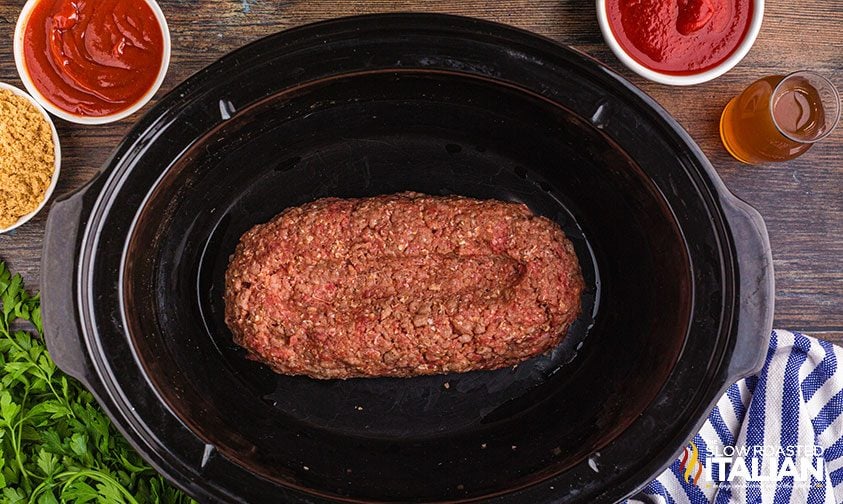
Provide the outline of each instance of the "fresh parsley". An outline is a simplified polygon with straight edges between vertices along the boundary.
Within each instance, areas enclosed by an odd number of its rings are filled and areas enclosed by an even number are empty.
[[[170,504],[193,503],[192,499],[172,487],[140,458],[97,405],[92,395],[73,379],[62,374],[50,357],[39,335],[43,334],[39,294],[28,294],[20,275],[12,275],[4,263],[0,261],[0,388],[0,504],[106,503],[111,504]]]

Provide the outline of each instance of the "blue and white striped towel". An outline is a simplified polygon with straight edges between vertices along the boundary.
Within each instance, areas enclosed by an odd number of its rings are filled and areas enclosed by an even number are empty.
[[[772,336],[765,364],[759,375],[741,381],[730,387],[684,453],[658,478],[649,484],[642,493],[631,499],[628,503],[680,504],[737,503],[828,504],[843,503],[843,372],[838,372],[838,363],[843,357],[843,348],[797,333],[775,330]]]

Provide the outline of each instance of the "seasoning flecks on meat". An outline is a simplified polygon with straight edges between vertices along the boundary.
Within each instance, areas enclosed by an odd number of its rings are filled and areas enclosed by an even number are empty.
[[[251,357],[284,374],[305,375],[320,379],[383,376],[402,377],[499,368],[515,364],[556,347],[579,312],[583,281],[572,245],[556,223],[531,213],[525,205],[498,201],[405,193],[361,199],[326,198],[290,209],[245,233],[232,256],[226,276],[226,321],[237,343],[249,351]]]

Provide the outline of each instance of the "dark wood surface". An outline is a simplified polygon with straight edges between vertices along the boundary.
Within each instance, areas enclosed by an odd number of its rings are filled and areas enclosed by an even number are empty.
[[[173,55],[170,71],[159,96],[222,55],[249,42],[279,30],[332,17],[364,13],[400,11],[444,12],[480,17],[525,28],[577,48],[609,64],[658,100],[679,120],[701,146],[732,191],[758,209],[766,219],[771,238],[776,272],[776,326],[801,331],[843,344],[843,126],[801,158],[791,162],[761,166],[745,166],[731,159],[718,140],[718,115],[728,100],[758,77],[809,68],[827,76],[843,91],[843,3],[839,0],[805,0],[800,2],[768,0],[761,34],[748,56],[732,71],[712,82],[687,88],[668,87],[642,80],[620,65],[603,42],[596,21],[593,0],[287,0],[161,0],[172,33]],[[62,175],[56,195],[71,191],[92,178],[109,153],[146,108],[122,123],[88,128],[56,120],[63,148]],[[0,235],[0,257],[25,276],[28,285],[38,286],[41,245],[47,211],[10,235]],[[23,0],[1,0],[0,5],[0,81],[20,86],[12,55],[12,33]]]

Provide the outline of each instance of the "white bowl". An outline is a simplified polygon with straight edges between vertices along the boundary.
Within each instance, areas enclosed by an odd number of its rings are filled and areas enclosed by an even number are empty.
[[[40,93],[32,81],[26,68],[23,47],[24,30],[33,9],[38,3],[45,0],[28,0],[24,6],[18,18],[14,35],[13,49],[16,66],[21,80],[28,91],[45,109],[55,116],[74,123],[92,125],[111,123],[128,117],[144,106],[153,97],[160,87],[168,70],[171,53],[171,41],[169,29],[164,15],[156,0],[144,0],[151,8],[162,30],[163,46],[162,64],[158,75],[152,87],[134,104],[125,110],[106,116],[82,116],[71,113],[58,107]]]
[[[8,228],[0,228],[0,234],[11,231],[19,227],[33,218],[38,212],[42,210],[53,193],[59,179],[61,160],[61,149],[57,132],[54,124],[49,115],[39,103],[22,90],[11,85],[0,82],[0,89],[4,89],[10,91],[14,94],[24,98],[34,105],[41,114],[50,127],[54,148],[54,170],[50,184],[45,193],[44,198],[35,210],[19,218],[17,222]]]
[[[615,37],[609,23],[606,5],[606,0],[596,0],[596,6],[598,21],[604,39],[617,58],[628,68],[639,75],[649,80],[664,84],[680,86],[699,84],[717,78],[731,69],[745,57],[754,43],[760,31],[763,18],[765,0],[753,0],[753,11],[748,31],[745,37],[732,54],[725,60],[718,65],[705,71],[689,74],[678,75],[662,73],[646,67],[634,59],[624,50]]]

